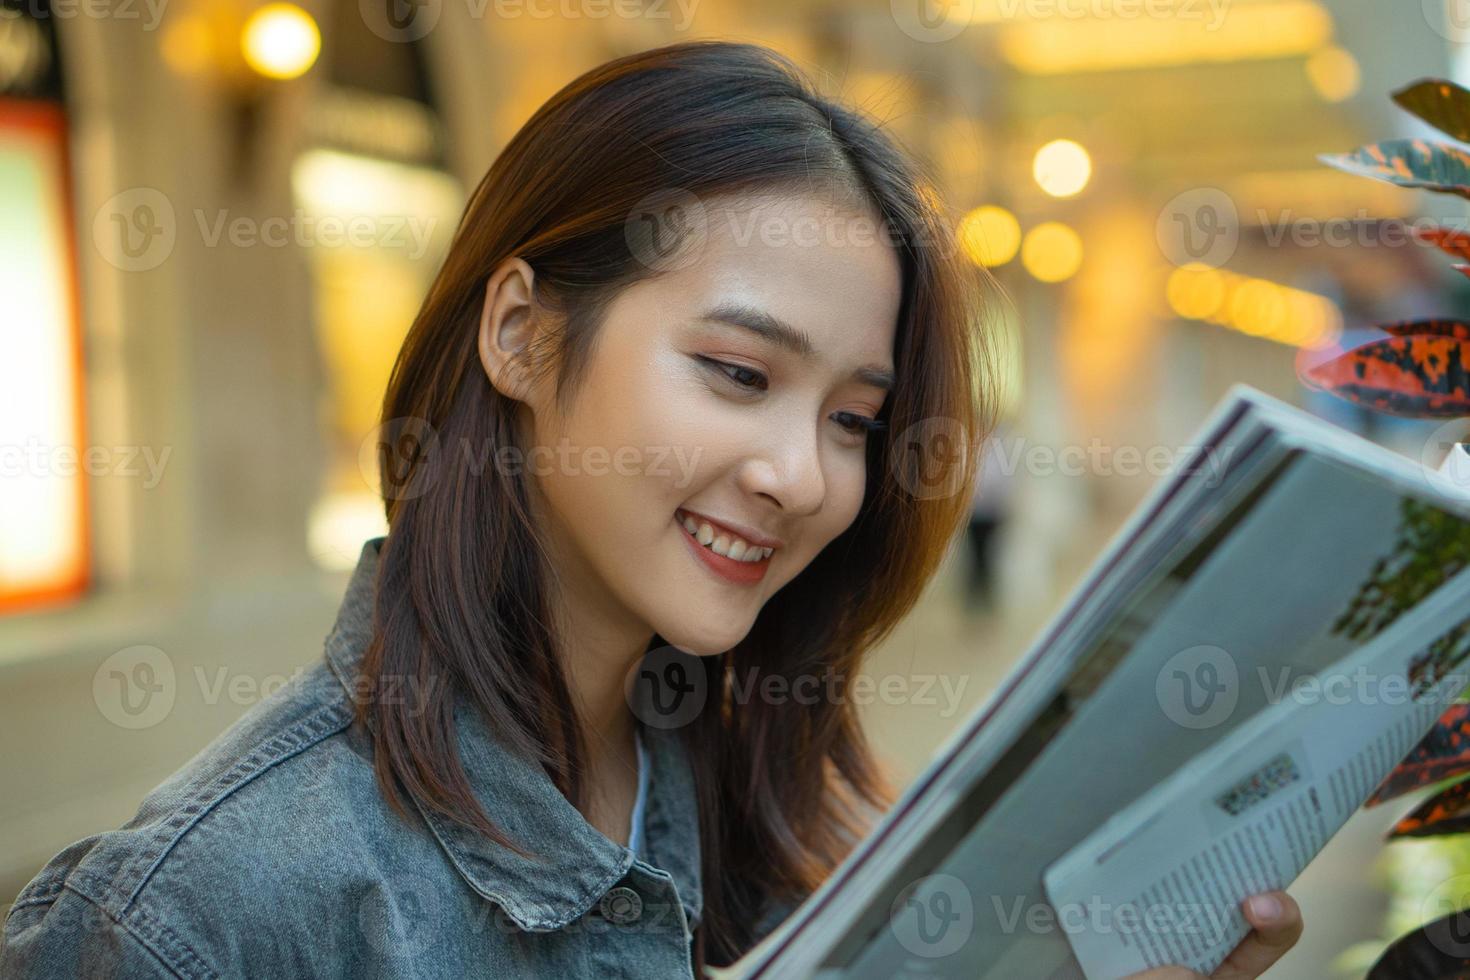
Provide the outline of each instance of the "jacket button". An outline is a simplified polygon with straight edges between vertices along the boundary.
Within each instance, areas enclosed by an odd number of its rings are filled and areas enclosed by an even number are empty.
[[[640,918],[643,904],[640,895],[634,889],[619,885],[606,893],[600,900],[600,911],[604,918],[616,924],[629,924],[635,922]]]

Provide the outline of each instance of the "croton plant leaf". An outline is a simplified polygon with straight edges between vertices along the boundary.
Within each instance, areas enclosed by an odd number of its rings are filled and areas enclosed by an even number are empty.
[[[1442,336],[1465,340],[1470,339],[1470,321],[1450,319],[1425,319],[1382,324],[1379,327],[1386,332],[1398,336]]]
[[[1434,245],[1451,255],[1463,259],[1470,260],[1470,233],[1437,225],[1426,227],[1416,227],[1412,229],[1414,236],[1423,242]]]
[[[1376,178],[1406,187],[1424,188],[1432,191],[1470,197],[1470,152],[1446,144],[1434,143],[1420,139],[1395,139],[1367,145],[1345,154],[1321,154],[1318,158],[1321,162],[1348,173]]]
[[[1431,922],[1395,941],[1369,971],[1365,980],[1464,980],[1470,976],[1470,911],[1457,911]]]
[[[1470,415],[1470,361],[1460,339],[1454,336],[1415,335],[1389,337],[1355,348],[1325,362],[1304,369],[1300,374],[1304,382],[1328,391],[1340,397],[1389,414],[1418,418],[1459,417]]]
[[[1418,807],[1397,822],[1387,835],[1387,839],[1440,836],[1461,833],[1470,830],[1470,779],[1452,785]]]
[[[1455,83],[1442,79],[1427,78],[1411,84],[1393,93],[1393,102],[1447,134],[1461,141],[1470,141],[1470,92]]]
[[[1461,775],[1470,774],[1470,703],[1456,703],[1447,710],[1415,748],[1386,778],[1364,805],[1372,807],[1417,789]]]

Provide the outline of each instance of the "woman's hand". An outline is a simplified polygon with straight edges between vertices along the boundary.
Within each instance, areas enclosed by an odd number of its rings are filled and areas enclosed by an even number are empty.
[[[1253,980],[1271,966],[1295,944],[1302,934],[1303,925],[1299,907],[1285,892],[1275,891],[1255,896],[1243,903],[1244,915],[1254,928],[1211,976],[1210,980]],[[1136,974],[1125,980],[1206,980],[1203,976],[1182,967],[1164,967]]]

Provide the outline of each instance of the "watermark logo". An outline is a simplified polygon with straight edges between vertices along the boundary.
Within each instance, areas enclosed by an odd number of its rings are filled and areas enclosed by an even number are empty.
[[[1470,44],[1470,0],[1421,0],[1421,7],[1425,22],[1436,33],[1455,44]]]
[[[1216,267],[1224,265],[1234,254],[1239,243],[1240,229],[1239,214],[1233,199],[1219,188],[1195,188],[1175,196],[1162,208],[1156,223],[1156,238],[1163,254],[1169,262],[1177,266],[1199,263]]]
[[[94,216],[92,231],[94,243],[106,262],[125,272],[140,272],[157,268],[172,255],[177,240],[177,224],[174,209],[168,197],[154,188],[136,187],[118,193],[106,201]]]
[[[1156,698],[1162,710],[1169,719],[1182,727],[1190,729],[1207,729],[1225,722],[1235,710],[1240,694],[1239,671],[1233,657],[1219,646],[1199,645],[1178,652],[1163,665],[1156,678]]]
[[[177,693],[175,668],[171,658],[158,647],[147,645],[136,645],[117,651],[104,660],[93,675],[93,699],[104,718],[120,728],[135,730],[150,728],[164,720],[172,710]]]
[[[429,490],[436,477],[437,469],[435,465],[439,452],[439,438],[436,430],[427,420],[416,417],[401,417],[382,423],[371,430],[360,444],[358,458],[360,472],[368,486],[381,486],[381,492],[385,499],[406,500],[416,498]]]
[[[378,953],[392,952],[394,956],[423,952],[439,937],[439,926],[447,919],[440,886],[427,877],[414,873],[400,873],[393,876],[391,889],[371,888],[358,905],[356,923],[367,943]]]
[[[677,729],[692,722],[703,710],[709,694],[707,673],[698,656],[666,644],[647,652],[627,675],[624,684],[625,697],[634,715],[646,725],[663,730]]]
[[[384,40],[394,43],[407,43],[420,40],[429,34],[438,23],[442,10],[442,0],[359,0],[359,12],[364,23],[373,33]]]
[[[934,874],[918,880],[900,893],[890,908],[890,925],[898,942],[912,954],[926,958],[937,958],[950,955],[963,947],[972,934],[975,922],[973,895],[962,880],[951,874]]]
[[[1470,875],[1462,874],[1449,878],[1432,888],[1420,904],[1420,920],[1428,923],[1424,928],[1424,935],[1434,947],[1450,957],[1470,959]]]
[[[688,267],[698,260],[709,239],[709,217],[705,205],[697,195],[681,188],[671,188],[654,192],[639,201],[625,219],[625,239],[634,258],[646,267],[657,272],[668,272]]]
[[[895,480],[903,490],[918,499],[936,499],[951,496],[963,490],[964,462],[971,447],[964,426],[955,419],[941,417],[923,419],[907,427],[889,446],[889,464]]]
[[[1455,496],[1470,495],[1470,452],[1466,451],[1465,441],[1470,440],[1470,427],[1464,419],[1455,419],[1436,427],[1425,440],[1420,455],[1420,465],[1426,481],[1434,489],[1445,494]]]
[[[902,32],[914,40],[924,43],[940,43],[955,38],[968,26],[975,14],[976,0],[956,0],[949,2],[942,0],[890,0],[891,17]]]

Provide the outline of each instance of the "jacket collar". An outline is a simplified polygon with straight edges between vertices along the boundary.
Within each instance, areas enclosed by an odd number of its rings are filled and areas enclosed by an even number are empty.
[[[455,869],[479,894],[499,905],[519,928],[534,931],[556,930],[579,918],[628,872],[636,855],[597,831],[563,796],[540,766],[509,751],[461,696],[454,711],[461,762],[475,794],[493,823],[516,841],[540,853],[524,858],[414,802]],[[650,772],[645,812],[643,861],[672,876],[691,928],[701,915],[700,848],[695,789],[688,759],[677,732],[645,727],[643,733]],[[366,541],[324,649],[328,663],[350,697],[371,635],[379,556],[386,537]]]

